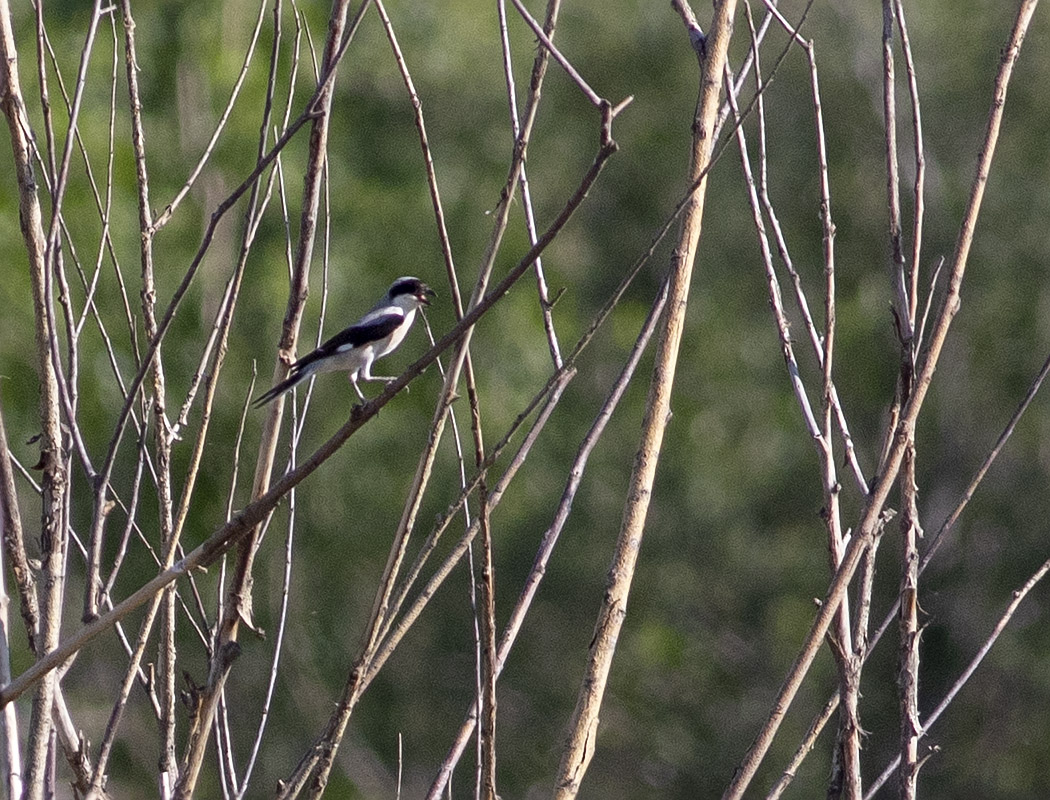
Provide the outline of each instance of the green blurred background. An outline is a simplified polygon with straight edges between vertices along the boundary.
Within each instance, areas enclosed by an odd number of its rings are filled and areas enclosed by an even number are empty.
[[[580,795],[587,798],[718,797],[761,723],[810,623],[828,575],[818,464],[784,373],[735,147],[729,147],[713,172],[670,422],[637,575],[603,710],[596,754]],[[1050,219],[1050,24],[1040,8],[1015,73],[958,317],[918,428],[920,509],[927,532],[937,531],[1048,354]],[[562,13],[556,41],[597,92],[612,101],[635,97],[612,129],[620,148],[574,220],[544,256],[563,349],[568,350],[684,192],[698,71],[681,22],[668,3],[569,3]],[[254,786],[261,795],[287,774],[324,724],[354,655],[426,431],[440,379],[431,368],[299,490],[290,616],[274,708]],[[896,376],[884,176],[880,6],[816,2],[803,32],[816,43],[828,143],[838,271],[837,383],[865,471],[873,468]],[[398,275],[417,274],[440,291],[428,318],[438,336],[454,323],[411,109],[374,9],[339,68],[329,150],[331,215],[327,335],[352,322]],[[498,780],[504,798],[548,795],[578,687],[619,521],[646,395],[647,358],[591,462],[533,611],[499,685]],[[415,4],[392,1],[388,7],[423,104],[461,284],[471,286],[486,245],[511,147],[494,3]],[[1011,594],[1048,555],[1050,419],[1040,396],[923,580],[922,711],[931,710],[983,642]],[[405,797],[422,795],[463,716],[475,686],[469,574],[460,565],[362,701],[340,751],[329,792],[332,797],[394,797],[401,736]],[[927,798],[1032,798],[1050,794],[1045,722],[1050,703],[1050,643],[1040,586],[929,739],[941,749],[924,767],[919,786]],[[922,102],[928,173],[923,285],[937,259],[952,253],[1014,4],[939,0],[907,7]],[[152,197],[158,211],[171,199],[206,145],[240,67],[259,6],[231,1],[134,4]],[[665,242],[580,363],[580,371],[527,465],[494,515],[498,623],[502,627],[552,515],[574,453],[618,371],[655,294],[670,252]],[[223,522],[241,408],[257,363],[258,389],[269,381],[287,295],[286,226],[275,201],[254,245],[216,401],[210,445],[184,541],[194,547]],[[766,94],[773,198],[815,311],[822,307],[821,233],[808,65],[796,48]],[[268,7],[258,53],[225,134],[192,193],[156,240],[158,295],[165,305],[197,248],[209,214],[253,167],[271,34]],[[1,147],[0,244],[2,251],[0,362],[4,416],[15,455],[30,466],[39,418],[27,273],[9,151]],[[535,296],[526,279],[478,329],[474,353],[488,442],[496,441],[550,373]],[[559,68],[551,66],[527,164],[540,226],[551,220],[594,156],[598,117]],[[248,638],[227,687],[237,756],[245,759],[265,689],[281,598],[285,505],[279,510],[257,563],[254,612],[268,639]],[[237,251],[244,212],[240,204],[224,220],[163,348],[172,408],[183,398]],[[865,780],[870,783],[896,749],[895,644],[891,635],[874,654],[862,686]],[[85,648],[64,682],[77,722],[97,743],[124,667],[112,637]],[[81,345],[80,420],[93,457],[101,461],[120,400],[97,331],[89,322]],[[137,220],[124,77],[119,78],[112,231],[137,318]],[[153,785],[158,735],[137,689],[113,767],[117,796],[145,795]],[[80,127],[98,175],[105,166],[113,40],[106,17],[90,68]],[[770,785],[834,684],[834,665],[824,652],[782,730],[755,785]],[[83,3],[53,2],[43,11],[66,86],[72,87],[89,12]],[[78,256],[92,268],[101,225],[77,154],[64,213]],[[319,380],[301,451],[307,453],[342,424],[353,400],[345,379]],[[133,358],[111,264],[106,259],[97,300],[127,377]],[[23,89],[42,142],[31,7],[19,3],[15,12]],[[420,517],[422,533],[455,495],[459,469],[449,440]],[[873,618],[880,622],[896,591],[898,541],[892,526],[881,547]],[[297,232],[307,140],[301,134],[282,157],[292,234]],[[831,739],[824,734],[788,796],[811,797],[826,790]],[[526,86],[536,41],[512,11],[510,28],[518,87]],[[249,414],[234,507],[246,503],[262,413]],[[300,351],[316,336],[324,267],[319,237]],[[502,275],[527,248],[519,202],[495,270]],[[182,667],[200,684],[207,673],[199,642],[185,626]],[[74,468],[73,527],[83,532],[92,509],[81,470]],[[153,572],[140,547],[114,593],[121,598]],[[67,634],[79,620],[83,561],[71,558]],[[398,372],[426,347],[418,328],[379,372]],[[319,51],[329,8],[308,2],[299,8]],[[122,447],[115,482],[127,491],[134,469],[134,435]],[[800,324],[793,328],[804,377],[816,388],[818,376]],[[309,57],[304,43],[292,116],[312,90]],[[200,408],[194,408],[188,437],[176,449],[176,476],[184,475]],[[454,780],[455,797],[469,796],[474,764],[468,752]],[[854,525],[859,499],[843,469],[845,522]],[[904,145],[902,195],[910,221],[912,158]],[[772,29],[762,58],[767,72],[786,36]],[[51,97],[61,142],[67,117],[51,72]],[[902,62],[898,62],[901,139],[909,132]],[[40,503],[26,490],[23,516],[33,534]],[[292,17],[286,8],[282,76],[289,71]],[[196,578],[211,608],[218,569]],[[156,503],[146,491],[140,518],[149,536]],[[742,15],[731,55],[737,65],[746,49]],[[199,796],[218,796],[213,761]],[[18,634],[15,673],[30,658]],[[791,0],[782,10],[796,20],[804,4]],[[110,520],[109,550],[123,521]]]

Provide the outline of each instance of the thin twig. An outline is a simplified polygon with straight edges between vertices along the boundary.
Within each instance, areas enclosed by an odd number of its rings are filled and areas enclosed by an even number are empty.
[[[908,293],[911,303],[909,310],[909,317],[914,320],[917,314],[919,266],[921,262],[921,256],[925,210],[925,167],[924,140],[917,77],[902,1],[894,0],[894,12],[901,39],[901,47],[904,58],[911,106],[914,155],[916,170],[913,189],[913,211],[912,254],[909,267],[910,280]],[[916,347],[921,346],[921,337],[917,342]]]
[[[210,158],[231,114],[249,70],[265,16],[267,1],[263,0],[260,4],[254,28],[248,44],[239,74],[232,87],[226,106],[217,123],[209,141],[196,164],[191,171],[183,186],[153,223],[150,236],[161,229],[171,220],[176,209],[192,188]]]
[[[977,653],[938,705],[921,724],[918,735],[923,738],[943,714],[959,692],[965,685],[994,645],[1012,618],[1020,604],[1030,592],[1045,576],[1050,569],[1049,559],[1032,575],[1020,589],[1014,591],[1012,599],[993,630]],[[895,758],[872,784],[865,795],[864,800],[870,800],[899,767],[900,755]]]
[[[6,684],[11,681],[9,608],[10,599],[6,589],[5,564],[13,553],[16,560],[13,565],[16,576],[24,569],[29,574],[25,564],[24,537],[2,414],[0,414],[0,532],[3,538],[3,547],[0,551],[0,681]],[[3,741],[3,749],[0,758],[0,767],[8,798],[20,798],[22,793],[22,765],[17,718],[14,705],[10,704],[3,711],[0,721],[0,737]],[[23,584],[23,579],[16,578],[24,620],[29,625],[28,632],[32,643],[36,620],[35,614],[31,619],[25,612],[30,608],[36,609],[36,592],[30,576],[28,584]]]
[[[497,2],[501,47],[512,134],[516,141],[519,137],[521,128],[514,82],[505,0]],[[540,310],[553,364],[556,369],[562,366],[562,358],[552,316],[552,305],[541,259],[536,259],[535,269]],[[523,163],[520,171],[519,182],[527,232],[530,244],[534,244],[537,236],[537,227],[526,167]],[[535,79],[538,72],[541,77],[546,71],[549,50],[540,47],[534,64],[532,86],[536,87],[534,91],[537,95],[542,82]],[[550,0],[544,26],[547,37],[552,39],[560,6],[560,0]]]
[[[568,59],[557,49],[544,27],[536,20],[531,15],[520,0],[511,0],[516,9],[541,43],[544,49],[550,53],[593,106],[600,108],[605,101],[593,90]],[[548,4],[547,24],[553,25],[556,20],[558,4]]]

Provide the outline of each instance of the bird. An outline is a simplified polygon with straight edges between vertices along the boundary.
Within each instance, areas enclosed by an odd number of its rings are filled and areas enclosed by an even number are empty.
[[[400,345],[414,322],[417,310],[430,305],[430,298],[436,296],[435,291],[418,278],[406,276],[397,279],[375,306],[358,321],[330,338],[314,350],[291,364],[290,375],[254,401],[253,406],[257,408],[270,402],[314,374],[345,369],[360,400],[365,401],[357,379],[389,383],[397,378],[372,375],[371,368],[374,361],[390,353]]]

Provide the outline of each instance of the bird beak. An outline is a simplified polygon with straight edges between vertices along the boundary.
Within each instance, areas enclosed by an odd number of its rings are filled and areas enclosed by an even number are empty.
[[[416,297],[423,306],[430,306],[430,297],[436,297],[436,292],[428,286]]]

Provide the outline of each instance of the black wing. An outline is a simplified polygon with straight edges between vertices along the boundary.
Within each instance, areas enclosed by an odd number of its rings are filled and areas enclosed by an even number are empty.
[[[382,340],[391,334],[404,321],[404,313],[399,310],[395,312],[384,313],[373,318],[364,320],[345,329],[328,339],[316,349],[293,364],[294,372],[300,371],[317,361],[337,354],[346,350]]]

